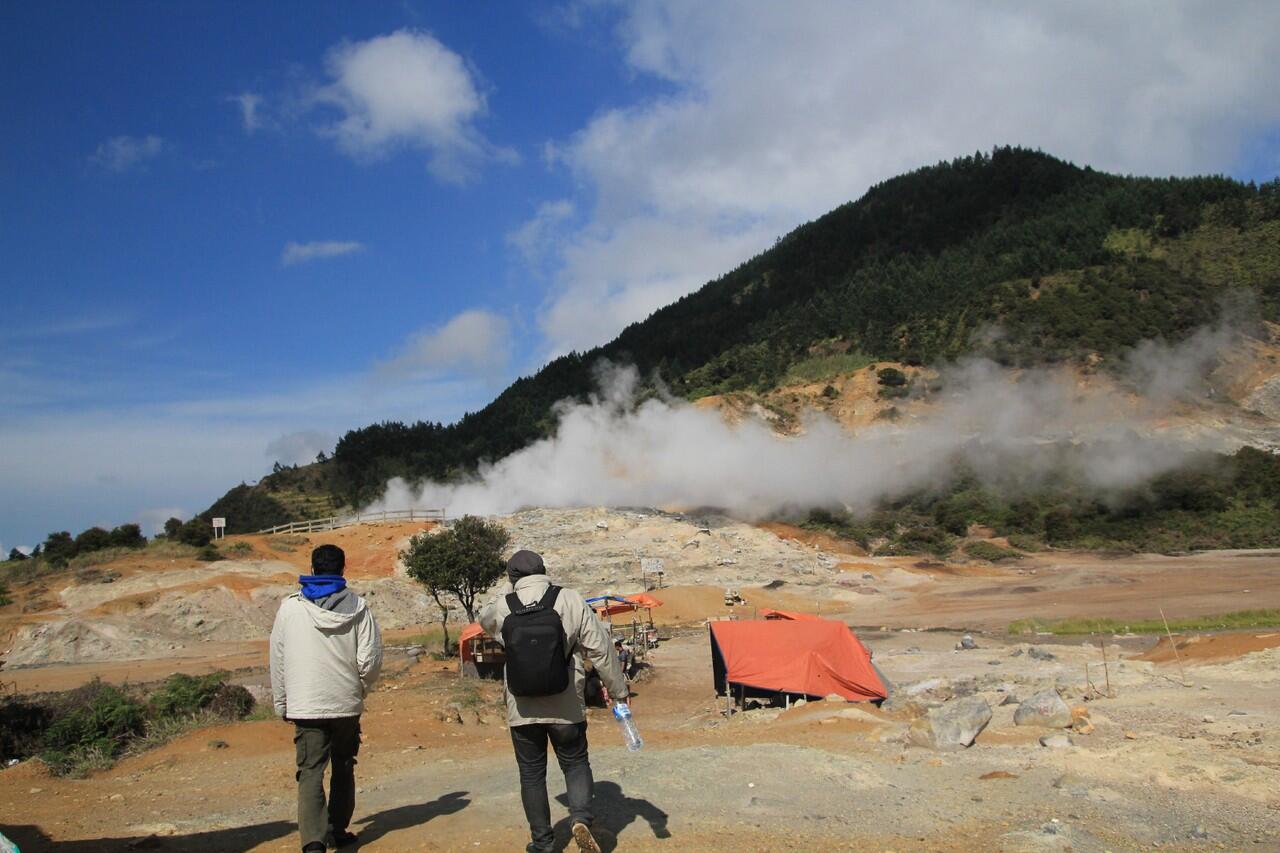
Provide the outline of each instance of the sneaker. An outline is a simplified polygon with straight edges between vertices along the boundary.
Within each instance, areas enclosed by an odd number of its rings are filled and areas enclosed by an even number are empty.
[[[302,848],[303,853],[325,853],[326,847],[324,843],[320,842],[312,842]]]
[[[346,830],[335,830],[330,834],[326,840],[329,848],[334,849],[340,849],[354,844],[358,839],[357,835]]]
[[[578,848],[581,853],[601,853],[601,849],[593,836],[589,827],[585,824],[581,822],[575,822],[572,826],[572,834]]]

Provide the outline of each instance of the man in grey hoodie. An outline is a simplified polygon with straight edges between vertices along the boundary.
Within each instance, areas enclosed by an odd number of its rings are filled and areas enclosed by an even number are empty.
[[[311,552],[312,575],[300,576],[301,590],[283,600],[274,622],[269,645],[271,681],[276,714],[294,724],[298,790],[298,821],[303,853],[324,853],[327,847],[342,847],[357,841],[348,828],[354,809],[354,768],[360,742],[360,720],[365,697],[376,681],[382,662],[382,645],[379,627],[363,599],[345,587],[345,553],[335,545],[322,545]],[[332,763],[330,794],[326,805],[324,771]]]
[[[560,693],[542,696],[516,696],[510,689],[510,671],[505,672],[504,689],[508,723],[518,768],[522,803],[532,836],[526,853],[548,853],[554,849],[555,836],[551,824],[546,778],[548,742],[553,749],[566,781],[572,835],[581,852],[600,853],[600,848],[592,833],[593,774],[589,762],[584,691],[586,681],[584,659],[590,659],[613,701],[628,702],[629,691],[608,632],[579,592],[561,588],[550,596],[566,640],[568,684]],[[540,554],[520,549],[507,561],[508,584],[503,585],[494,599],[480,612],[479,621],[486,633],[503,643],[503,624],[512,614],[510,594],[524,607],[545,600],[552,586]]]

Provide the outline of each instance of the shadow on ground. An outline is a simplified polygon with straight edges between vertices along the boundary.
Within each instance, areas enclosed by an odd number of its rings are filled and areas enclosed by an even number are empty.
[[[111,853],[138,850],[179,851],[200,851],[204,853],[237,853],[296,833],[297,825],[292,821],[274,821],[249,826],[174,835],[149,835],[64,841],[53,841],[40,827],[29,825],[6,825],[2,831],[25,853],[39,853],[56,850],[60,853]],[[389,833],[426,823],[434,818],[459,812],[470,804],[466,791],[456,791],[444,795],[430,802],[393,808],[357,820],[353,829],[359,831],[359,842],[346,849],[354,851],[381,838]]]
[[[592,830],[603,852],[609,853],[617,848],[619,836],[623,830],[638,819],[644,820],[656,839],[666,839],[672,837],[667,826],[668,814],[647,800],[627,796],[616,782],[595,782],[593,803],[594,821]],[[567,817],[557,823],[555,827],[557,842],[561,847],[567,846],[571,837],[571,821]],[[559,802],[567,807],[567,793],[556,797]]]

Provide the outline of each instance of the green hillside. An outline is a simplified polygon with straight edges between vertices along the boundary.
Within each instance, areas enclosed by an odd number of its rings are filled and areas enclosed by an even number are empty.
[[[731,390],[768,390],[794,371],[802,375],[816,360],[850,352],[849,358],[927,363],[975,351],[1016,366],[1075,359],[1094,353],[1106,358],[1145,338],[1179,339],[1218,315],[1228,292],[1252,291],[1265,319],[1280,319],[1280,180],[1256,188],[1221,177],[1166,179],[1119,177],[1081,168],[1033,150],[1002,148],[911,172],[875,186],[860,198],[792,231],[767,251],[622,332],[614,341],[585,353],[572,353],[515,382],[487,406],[452,424],[383,422],[350,432],[339,441],[334,456],[311,475],[335,504],[358,505],[377,498],[389,477],[444,480],[470,472],[481,460],[500,458],[547,434],[553,425],[552,405],[563,398],[584,399],[592,388],[592,367],[603,358],[631,364],[690,399]],[[255,524],[272,515],[268,503],[258,502]],[[997,326],[1003,335],[982,334]]]

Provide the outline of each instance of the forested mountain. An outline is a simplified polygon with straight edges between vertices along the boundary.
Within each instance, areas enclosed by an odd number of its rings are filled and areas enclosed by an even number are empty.
[[[498,459],[547,434],[553,425],[552,405],[563,398],[584,398],[592,389],[592,367],[603,358],[636,365],[645,377],[660,377],[672,391],[692,399],[712,393],[773,387],[795,364],[825,353],[859,352],[873,358],[922,364],[976,351],[1013,366],[1111,355],[1145,338],[1179,339],[1217,315],[1229,290],[1252,291],[1265,319],[1280,320],[1280,179],[1257,188],[1222,177],[1155,179],[1107,175],[1024,148],[1001,148],[914,171],[873,187],[862,197],[792,231],[770,249],[622,332],[613,342],[584,353],[571,353],[516,381],[487,406],[452,424],[384,422],[348,432],[338,443],[332,459],[320,464],[315,487],[339,504],[360,505],[377,497],[390,477],[443,480],[470,472],[483,459]],[[282,503],[278,512],[253,490],[232,491],[205,513],[245,518],[236,510],[254,500],[253,527],[276,512],[275,523],[291,513]]]

